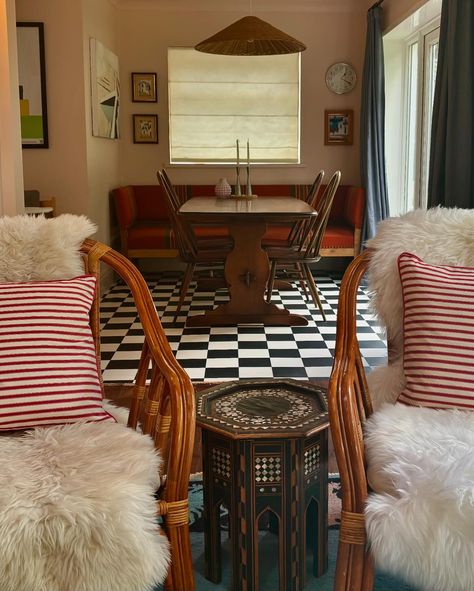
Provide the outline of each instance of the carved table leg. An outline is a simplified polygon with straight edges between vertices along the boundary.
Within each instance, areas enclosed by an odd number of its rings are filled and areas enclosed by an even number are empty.
[[[307,321],[303,316],[291,314],[285,309],[265,301],[265,291],[269,273],[269,261],[266,252],[262,249],[261,241],[266,229],[265,221],[256,219],[250,220],[243,221],[236,221],[228,225],[229,231],[234,241],[234,248],[227,257],[225,265],[225,278],[229,287],[230,301],[202,315],[190,316],[187,321],[187,326],[232,325],[240,323],[263,323],[269,325],[306,325]]]

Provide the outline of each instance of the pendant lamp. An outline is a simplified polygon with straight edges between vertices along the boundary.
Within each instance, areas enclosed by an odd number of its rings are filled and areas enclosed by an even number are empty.
[[[307,49],[304,44],[256,16],[246,16],[237,21],[195,46],[196,50],[206,53],[228,55],[251,56],[298,53]]]

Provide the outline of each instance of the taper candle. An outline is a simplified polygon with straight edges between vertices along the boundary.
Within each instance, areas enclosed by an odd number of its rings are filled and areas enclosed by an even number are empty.
[[[249,167],[250,163],[250,159],[249,144],[249,139],[247,139],[247,164]]]
[[[237,165],[238,167],[240,163],[239,152],[239,139],[236,140],[237,156]]]

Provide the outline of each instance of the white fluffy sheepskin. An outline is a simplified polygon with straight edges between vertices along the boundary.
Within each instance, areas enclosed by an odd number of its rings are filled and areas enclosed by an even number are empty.
[[[156,521],[156,506],[154,494],[159,485],[159,457],[150,438],[126,428],[128,412],[104,400],[104,406],[119,423],[80,423],[0,436],[0,591],[150,591],[165,578],[169,559],[168,539],[160,533]],[[21,216],[0,218],[0,282],[69,279],[85,272],[78,249],[83,240],[96,231],[96,226],[85,217],[67,214],[50,220],[43,217]]]
[[[373,414],[366,424],[366,450],[369,468],[369,482],[376,492],[369,495],[366,507],[366,524],[371,547],[377,565],[384,570],[399,575],[418,588],[428,591],[473,591],[474,584],[474,413],[468,412],[408,407],[401,404],[387,404]]]
[[[49,218],[24,215],[12,217],[0,217],[0,282],[10,282],[64,279],[69,279],[85,273],[81,256],[78,249],[83,240],[96,232],[97,228],[87,217],[65,214],[54,218]]]
[[[373,294],[371,301],[372,306],[381,323],[386,327],[394,350],[401,356],[403,349],[403,301],[397,263],[398,256],[405,251],[414,253],[429,264],[465,266],[474,267],[474,210],[438,207],[427,210],[415,210],[401,216],[387,219],[379,223],[376,236],[366,243],[374,252],[369,268],[368,279],[368,288]],[[401,362],[388,369],[383,367],[378,368],[369,375],[368,382],[375,409],[386,401],[395,401],[404,386],[403,368]],[[391,386],[401,385],[400,390]],[[383,386],[388,383],[390,387]]]
[[[158,486],[159,459],[151,439],[119,424],[92,423],[31,430],[20,438],[1,436],[0,441],[0,586],[2,591],[150,591],[165,577],[169,556],[167,538],[159,533],[156,522],[153,492]]]
[[[400,575],[418,588],[428,591],[474,591],[474,413],[466,411],[438,410],[393,404],[405,385],[403,370],[403,306],[397,259],[400,253],[406,251],[414,253],[430,264],[466,266],[474,267],[474,210],[434,208],[427,211],[417,210],[396,218],[389,218],[379,224],[376,237],[367,244],[374,252],[369,269],[368,286],[372,294],[372,307],[386,328],[396,355],[389,366],[377,368],[368,375],[369,390],[376,410],[365,426],[365,435],[369,482],[375,492],[369,495],[366,511],[368,537],[376,563],[381,569]]]

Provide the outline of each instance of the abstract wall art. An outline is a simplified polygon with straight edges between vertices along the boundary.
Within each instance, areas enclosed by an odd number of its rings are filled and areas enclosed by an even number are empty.
[[[93,136],[115,139],[119,137],[120,84],[119,79],[119,64],[117,56],[96,39],[90,38],[91,79],[92,109],[92,132]]]

